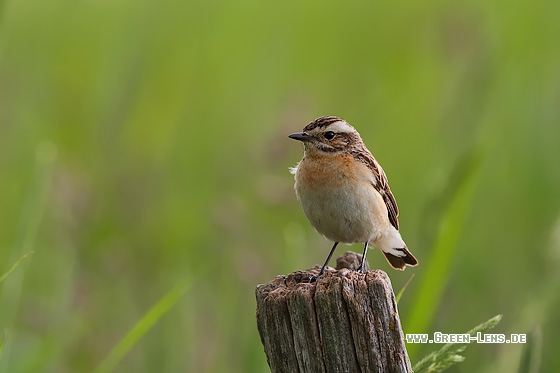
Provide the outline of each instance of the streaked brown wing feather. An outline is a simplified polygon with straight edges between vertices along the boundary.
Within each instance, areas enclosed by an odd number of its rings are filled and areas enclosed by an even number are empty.
[[[398,216],[398,207],[395,199],[390,189],[387,178],[385,173],[368,149],[364,147],[352,153],[355,159],[367,165],[373,173],[376,183],[373,185],[383,198],[388,211],[388,216],[391,223],[397,230],[399,229]]]

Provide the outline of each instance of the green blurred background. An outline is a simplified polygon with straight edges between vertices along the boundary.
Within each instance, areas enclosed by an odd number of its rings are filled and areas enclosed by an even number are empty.
[[[331,245],[310,228],[295,197],[289,168],[302,157],[301,145],[286,137],[320,115],[338,115],[354,125],[385,169],[400,207],[401,233],[421,264],[404,272],[391,270],[377,249],[368,256],[371,265],[388,271],[396,292],[415,274],[398,305],[405,333],[461,333],[499,313],[505,315],[493,333],[528,333],[528,345],[471,345],[453,372],[515,372],[540,364],[543,371],[559,371],[560,293],[560,1],[468,1],[365,2],[317,1],[278,2],[256,1],[20,1],[0,2],[0,274],[5,272],[24,254],[34,250],[0,285],[0,330],[5,330],[0,372],[86,372],[90,371],[149,372],[263,372],[268,370],[255,323],[254,287],[277,276],[322,263]],[[123,359],[106,360],[116,345],[163,297],[165,304],[144,336],[134,338]],[[436,345],[409,345],[413,364]]]

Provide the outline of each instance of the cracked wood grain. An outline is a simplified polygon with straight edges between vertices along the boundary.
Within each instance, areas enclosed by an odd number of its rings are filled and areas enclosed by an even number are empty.
[[[286,276],[277,276],[273,281],[256,287],[257,309],[257,325],[271,372],[412,372],[405,345],[396,303],[390,280],[385,272],[377,270],[360,273],[351,270],[360,263],[361,255],[349,251],[337,260],[337,270],[330,269],[314,283],[308,283],[310,275],[318,272],[319,266],[306,271],[298,271]]]

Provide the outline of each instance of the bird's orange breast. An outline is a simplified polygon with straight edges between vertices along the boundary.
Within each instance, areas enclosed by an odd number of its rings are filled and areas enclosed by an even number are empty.
[[[297,182],[303,184],[306,188],[315,189],[322,189],[326,187],[340,187],[346,184],[361,181],[365,179],[371,179],[371,172],[366,165],[355,160],[353,156],[349,154],[342,154],[334,156],[306,157],[299,163],[297,173]]]

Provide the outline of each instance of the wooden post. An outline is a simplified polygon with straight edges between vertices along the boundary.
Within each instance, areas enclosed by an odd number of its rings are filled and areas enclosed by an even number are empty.
[[[361,255],[350,251],[337,260],[337,271],[329,268],[316,282],[308,283],[309,277],[320,270],[318,266],[306,271],[296,271],[287,276],[278,276],[267,284],[258,285],[256,289],[257,307],[257,325],[270,368],[273,373],[282,372],[412,372],[405,345],[396,303],[390,280],[385,272],[377,270],[360,273],[354,271],[361,259]]]

